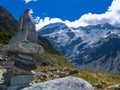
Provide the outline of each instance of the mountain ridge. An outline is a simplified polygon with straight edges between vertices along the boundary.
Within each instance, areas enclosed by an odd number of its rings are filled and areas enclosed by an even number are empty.
[[[102,44],[107,42],[104,41],[107,41],[107,38],[116,38],[116,35],[118,35],[118,39],[119,41],[120,32],[120,28],[113,26],[107,23],[103,24],[93,25],[85,27],[73,28],[71,28],[65,25],[64,23],[62,24],[61,24],[62,26],[60,27],[60,24],[59,25],[59,27],[55,28],[54,27],[57,23],[54,23],[54,24],[50,24],[42,28],[38,31],[37,32],[38,34],[43,36],[48,39],[48,40],[57,50],[61,52],[61,54],[68,58],[73,64],[83,68],[83,69],[88,69],[86,68],[87,64],[84,68],[80,65],[84,64],[84,61],[88,59],[90,59],[86,57],[89,56],[90,51],[95,50],[93,49],[97,47],[95,46],[100,46]],[[119,70],[120,69],[113,71],[102,69],[103,70],[99,70],[101,66],[100,65],[98,70],[95,71],[102,71],[114,73],[120,73]],[[61,29],[61,27],[65,26],[67,27],[63,29]],[[120,51],[115,49],[117,53],[118,52]],[[118,47],[115,45],[113,45],[113,47]],[[119,68],[119,66],[118,64],[115,68],[117,67]],[[50,29],[53,32],[49,32]],[[108,43],[108,47],[112,48],[110,47]],[[112,49],[107,50],[109,51]],[[54,25],[54,26],[52,26],[50,25]],[[113,42],[111,41],[110,41],[111,43]],[[114,59],[111,60],[114,61]],[[48,28],[51,27],[53,28]],[[104,48],[103,51],[104,53]],[[106,54],[109,52],[105,53]],[[97,62],[97,57],[96,60]],[[111,66],[107,67],[108,68]],[[116,56],[117,58],[117,55]],[[92,66],[91,67],[92,69]]]

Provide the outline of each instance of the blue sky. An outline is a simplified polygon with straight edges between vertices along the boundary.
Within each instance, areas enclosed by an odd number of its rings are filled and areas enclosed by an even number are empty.
[[[34,13],[33,15],[34,17],[36,16],[40,16],[42,18],[46,17],[57,18],[61,18],[63,20],[68,20],[73,21],[80,18],[80,16],[86,13],[92,12],[93,13],[103,13],[109,8],[107,7],[111,5],[112,0],[41,0],[30,2],[27,3],[27,4],[22,0],[0,0],[0,5],[4,6],[6,8],[13,14],[16,19],[18,19],[20,15],[24,10],[24,9],[28,7],[33,9]]]
[[[34,18],[37,23],[36,25],[38,29],[47,24],[57,22],[61,22],[65,23],[70,26],[73,27],[83,26],[91,24],[106,23],[114,24],[115,25],[119,25],[119,23],[117,23],[119,20],[120,16],[120,12],[117,11],[120,11],[120,0],[0,0],[0,5],[4,6],[5,8],[9,10],[16,19],[18,19],[25,9],[26,8],[28,7],[32,9],[33,13],[34,14],[32,14]],[[116,14],[116,12],[119,13],[119,14]]]

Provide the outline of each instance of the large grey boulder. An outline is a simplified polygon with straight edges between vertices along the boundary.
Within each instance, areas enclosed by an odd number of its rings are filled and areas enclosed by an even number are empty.
[[[31,85],[25,84],[21,84],[19,85],[15,85],[8,87],[7,90],[21,90],[19,89],[24,88],[29,86]],[[2,89],[5,90],[6,90],[6,89]]]
[[[33,86],[22,89],[20,90],[94,90],[94,88],[86,81],[80,78],[74,77],[67,77],[63,78],[52,80],[37,84],[38,85],[33,85]]]

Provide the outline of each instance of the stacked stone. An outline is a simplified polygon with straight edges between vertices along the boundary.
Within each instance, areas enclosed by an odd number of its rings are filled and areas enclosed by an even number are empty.
[[[17,90],[22,87],[27,86],[34,80],[33,75],[34,75],[31,71],[37,68],[37,60],[36,56],[40,55],[45,52],[44,51],[43,47],[37,44],[37,36],[35,30],[35,25],[32,17],[29,11],[30,11],[30,9],[26,9],[24,13],[22,15],[19,21],[19,23],[18,32],[13,36],[8,45],[6,45],[3,47],[3,51],[4,51],[7,57],[7,60],[4,62],[3,67],[6,68],[6,72],[3,75],[5,82],[6,85],[9,85],[9,89],[8,87],[7,90]]]
[[[8,60],[4,62],[3,66],[6,70],[6,71],[3,75],[5,82],[7,85],[13,85],[24,84],[28,84],[33,81],[33,73],[30,71],[36,69],[37,67],[37,63],[31,54],[29,57],[29,55],[16,53],[16,54],[15,56],[13,52],[12,55],[11,52],[6,53],[8,54],[11,54],[9,58]]]

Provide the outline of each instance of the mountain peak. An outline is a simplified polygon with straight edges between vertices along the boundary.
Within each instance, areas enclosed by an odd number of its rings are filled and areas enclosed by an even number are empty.
[[[52,28],[57,27],[61,28],[59,27],[66,28],[67,28],[67,25],[65,23],[57,22],[55,23],[51,23],[47,25],[42,28],[43,29]]]
[[[90,25],[83,27],[82,26],[76,29],[80,29],[88,31],[87,30],[97,29],[101,30],[106,29],[115,30],[116,28],[116,30],[120,29],[120,28],[119,28],[108,23],[104,23],[104,24]]]
[[[64,31],[69,30],[70,30],[68,26],[64,23],[58,22],[54,23],[51,23],[45,26],[36,32],[40,33],[39,32],[41,33],[39,34],[49,34],[55,32],[57,32],[61,30],[66,30]]]

